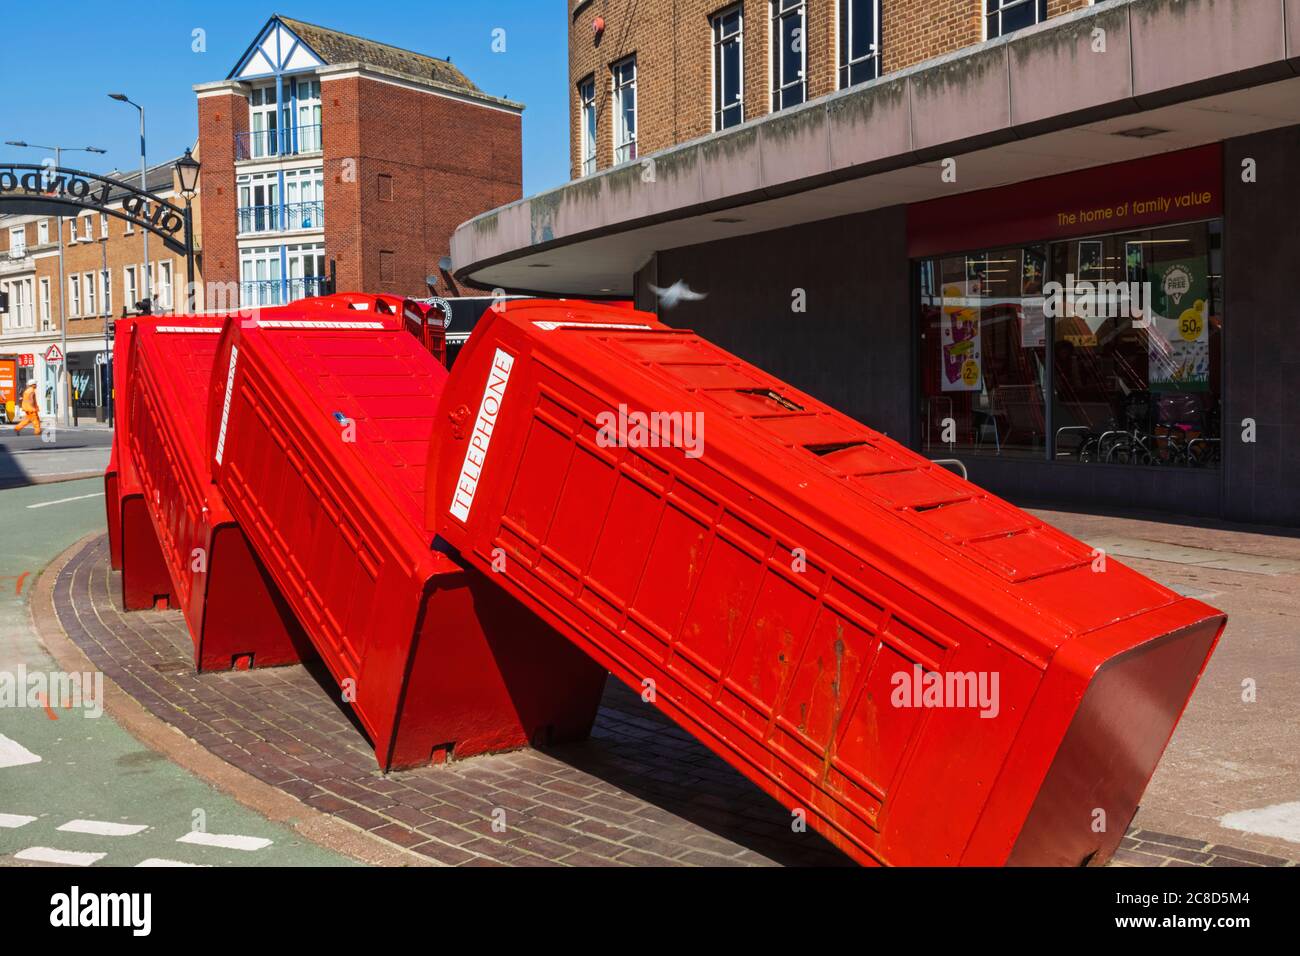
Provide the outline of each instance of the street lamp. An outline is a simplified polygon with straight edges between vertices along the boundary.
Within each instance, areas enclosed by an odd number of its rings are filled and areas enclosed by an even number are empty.
[[[186,308],[187,314],[192,314],[195,310],[195,262],[191,205],[192,198],[197,193],[200,164],[192,157],[191,150],[187,147],[183,157],[176,161],[175,169],[179,182],[181,192],[185,200],[184,221],[187,277]]]
[[[144,193],[148,193],[148,187],[146,179],[146,161],[145,112],[143,107],[133,102],[124,93],[108,93],[111,99],[133,106],[139,111],[139,128],[141,167],[139,189]],[[149,242],[147,230],[141,230],[143,242],[145,293],[145,298],[152,299],[153,293],[149,255]]]
[[[59,408],[63,409],[64,425],[71,425],[71,410],[68,404],[64,404],[61,399],[64,376],[68,363],[66,328],[67,320],[65,295],[63,218],[60,214],[57,218],[58,238],[60,326],[61,348],[63,356],[55,390],[55,416],[57,421]],[[95,154],[106,154],[106,150],[93,147],[68,147],[33,144],[23,141],[6,141],[6,145],[25,148],[53,150],[56,168],[61,168],[61,152],[66,151],[82,151]]]

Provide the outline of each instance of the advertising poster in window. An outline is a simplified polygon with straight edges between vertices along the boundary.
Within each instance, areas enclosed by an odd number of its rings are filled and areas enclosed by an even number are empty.
[[[969,294],[960,282],[944,285],[940,324],[942,390],[946,392],[980,391],[982,384],[982,360],[980,336],[980,318],[979,299]],[[977,283],[967,282],[967,287]]]
[[[1152,270],[1152,320],[1148,331],[1149,381],[1152,389],[1186,391],[1206,391],[1209,385],[1209,335],[1208,282],[1204,260],[1182,260],[1159,263]]]
[[[1046,268],[1046,251],[1041,247],[1029,247],[1024,250],[1021,276],[1020,347],[1028,349],[1044,347],[1046,342],[1046,320],[1044,306],[1043,285]]]

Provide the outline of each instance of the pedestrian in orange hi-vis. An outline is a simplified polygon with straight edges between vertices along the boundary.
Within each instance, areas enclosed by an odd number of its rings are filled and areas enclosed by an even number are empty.
[[[15,435],[24,427],[30,424],[34,426],[34,434],[40,436],[42,429],[36,395],[37,391],[35,383],[31,381],[23,391],[20,401],[23,417],[17,424],[15,428]]]

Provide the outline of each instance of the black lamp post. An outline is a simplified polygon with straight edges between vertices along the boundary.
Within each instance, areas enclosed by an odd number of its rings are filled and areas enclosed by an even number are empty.
[[[200,163],[192,157],[191,150],[187,148],[183,157],[175,162],[175,169],[179,180],[180,190],[185,199],[184,221],[187,277],[186,310],[187,314],[192,314],[195,310],[195,262],[191,202],[198,189]]]

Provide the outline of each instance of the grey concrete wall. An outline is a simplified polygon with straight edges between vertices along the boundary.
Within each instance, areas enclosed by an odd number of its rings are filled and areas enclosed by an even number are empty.
[[[1282,524],[1300,524],[1300,287],[1300,126],[1229,140],[1225,145],[1225,377],[1226,381],[1224,499],[1225,517]],[[1241,421],[1252,417],[1258,425],[1255,444],[1243,443]],[[1257,182],[1242,182],[1242,162],[1255,159]]]
[[[638,273],[637,300],[646,302],[644,285],[654,275],[660,288],[681,280],[708,298],[658,310],[663,322],[690,329],[876,429],[908,444],[912,439],[915,399],[913,322],[903,206],[891,208],[717,242],[659,251],[652,264]],[[806,293],[806,313],[792,311],[795,288]]]

